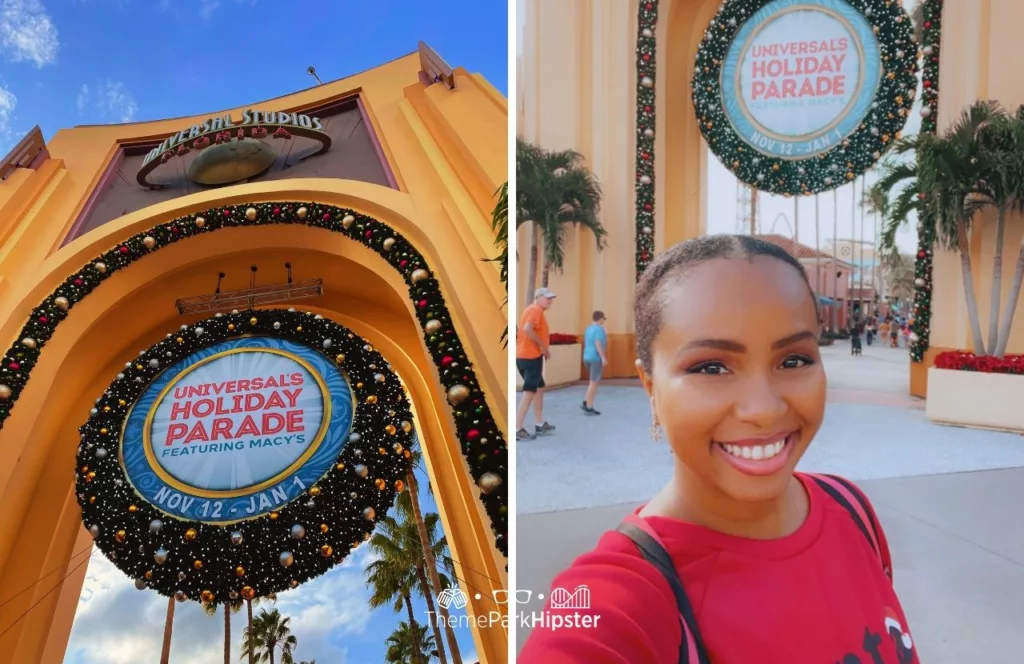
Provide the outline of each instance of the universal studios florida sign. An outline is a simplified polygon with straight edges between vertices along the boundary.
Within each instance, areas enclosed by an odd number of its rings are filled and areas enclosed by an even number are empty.
[[[313,139],[321,144],[320,149],[302,159],[322,154],[331,148],[332,139],[324,130],[320,118],[291,112],[258,111],[249,109],[242,112],[241,118],[236,122],[229,113],[207,119],[202,124],[195,124],[170,136],[147,154],[137,175],[137,182],[144,187],[157,188],[163,186],[149,181],[148,176],[158,167],[174,158],[215,145],[243,139],[291,139],[293,135]]]

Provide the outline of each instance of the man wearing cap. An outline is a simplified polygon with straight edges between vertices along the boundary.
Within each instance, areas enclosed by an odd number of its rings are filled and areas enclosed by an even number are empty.
[[[539,434],[547,434],[556,428],[543,420],[543,389],[545,385],[543,377],[544,359],[550,359],[549,341],[550,335],[545,313],[551,306],[556,296],[554,292],[545,287],[536,289],[534,303],[524,309],[517,332],[516,355],[517,368],[523,380],[523,396],[517,409],[516,440],[532,440]],[[533,432],[526,428],[525,421],[532,404],[536,423]]]

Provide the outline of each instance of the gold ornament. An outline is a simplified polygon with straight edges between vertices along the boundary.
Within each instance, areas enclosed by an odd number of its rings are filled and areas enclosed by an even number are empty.
[[[247,220],[252,221],[256,219],[257,214],[257,210],[253,207],[248,207],[245,213]]]
[[[408,421],[402,421],[401,423],[401,427],[404,432],[409,433],[412,431],[412,424]]]
[[[330,544],[325,544],[320,547],[320,552],[323,557],[328,558],[333,555],[333,548]]]
[[[772,166],[772,170],[774,171],[778,171],[780,167],[779,168],[779,164],[773,164]]]
[[[345,464],[343,463],[339,463],[337,464],[336,465],[336,470],[340,471],[345,469]]]
[[[303,330],[302,326],[301,325],[296,327],[296,332],[297,332],[301,333]]]
[[[457,406],[467,399],[470,394],[469,389],[463,385],[459,384],[453,386],[448,390],[447,395],[449,401],[452,406]]]
[[[356,385],[357,389],[361,389],[364,387],[364,383],[358,381]]]
[[[279,517],[279,513],[275,511],[273,511],[269,514],[269,518],[272,520],[277,520]]]
[[[400,493],[404,491],[405,487],[405,483],[402,480],[398,479],[400,480],[396,480],[394,486],[396,491]]]
[[[403,447],[401,443],[396,442],[392,447],[393,451],[397,454],[401,454],[402,453],[404,448]]]
[[[343,363],[345,359],[345,354],[343,353],[339,353],[336,357],[336,361],[339,363]]]
[[[228,330],[230,331],[234,331],[235,327],[236,326],[232,323],[228,325]]]
[[[69,300],[65,297],[62,296],[55,298],[54,303],[58,308],[62,310],[67,311],[70,305]]]
[[[298,218],[300,219],[304,219],[307,215],[307,208],[305,207],[299,207],[296,213]]]
[[[375,485],[378,490],[384,490],[386,486],[386,482],[383,479],[379,478],[375,480]]]
[[[0,384],[0,400],[8,400],[12,395],[12,390],[9,386]]]
[[[110,406],[106,406],[103,408],[104,412],[111,412],[111,408]]]
[[[371,404],[376,404],[378,400],[376,396],[377,395],[369,395],[366,399],[366,403]]]
[[[37,347],[37,343],[34,339],[30,338],[24,338],[21,342],[23,346],[30,349],[34,349]]]
[[[212,591],[208,590],[203,590],[201,593],[201,598],[202,602],[207,604],[212,603],[215,597]]]
[[[385,430],[389,435],[394,435],[398,432],[395,426],[391,424],[387,424],[389,425],[386,425]]]
[[[203,569],[203,561],[198,559],[197,558],[194,562],[194,569],[199,570]]]
[[[118,404],[119,402],[119,406],[123,407],[126,405],[126,401],[123,399],[119,399]]]
[[[124,543],[126,536],[126,530],[118,530],[115,534],[115,541],[119,543]]]
[[[257,323],[258,322],[256,317],[251,317],[249,323],[250,321],[250,325],[256,325]]]
[[[152,250],[155,246],[156,242],[154,238],[150,236],[146,236],[143,240],[143,243],[146,248]]]
[[[128,506],[128,512],[131,513],[135,513],[138,509],[136,505],[132,504]]]
[[[246,571],[244,567],[240,565],[235,568],[235,572],[236,576],[241,577],[245,575]]]
[[[487,472],[482,475],[478,483],[482,493],[489,495],[500,487],[503,482],[501,477],[495,473]]]
[[[86,474],[85,479],[87,482],[91,482],[95,477],[96,475],[95,471],[91,471]]]
[[[342,224],[345,229],[349,229],[354,222],[355,221],[354,216],[350,215],[346,215],[342,220]]]
[[[100,433],[104,435],[105,435],[108,433],[108,429],[104,427],[100,429]]]
[[[202,217],[197,217],[195,221],[195,223],[196,227],[201,229],[205,227],[205,219]]]
[[[425,279],[430,275],[427,271],[421,268],[418,268],[411,273],[410,280],[415,284]]]
[[[182,337],[177,337],[176,339],[176,343],[181,344],[185,341],[184,340]]]
[[[411,458],[411,453],[408,449],[403,452],[403,456],[408,459]]]
[[[386,251],[390,251],[393,247],[395,243],[395,239],[390,237],[383,240],[383,247]]]
[[[327,524],[326,523],[322,523],[321,525],[320,523],[320,532],[324,534],[328,532],[329,528]]]
[[[144,368],[142,364],[136,364],[135,367],[137,370],[141,370]]]
[[[430,319],[432,320],[428,320],[424,327],[425,331],[429,334],[435,334],[441,330],[442,326],[441,322],[435,319]]]
[[[190,542],[195,540],[198,534],[196,529],[190,528],[184,533],[184,539]]]
[[[96,497],[94,496],[90,496],[89,500],[89,504],[95,504],[96,500]]]
[[[366,520],[373,521],[376,515],[375,511],[373,507],[368,507],[363,510],[363,515]]]
[[[370,534],[369,532],[365,532],[363,538],[364,541],[368,541],[369,540],[371,535]]]
[[[93,267],[96,271],[102,274],[106,272],[107,268],[105,264],[101,262],[96,262]]]
[[[153,574],[152,570],[147,570],[144,574],[144,578],[147,580],[151,580],[153,575]]]
[[[310,496],[311,496],[315,497],[320,495],[321,491],[320,487],[316,486],[314,486],[310,488],[309,492]]]
[[[382,456],[387,454],[387,450],[383,447],[379,447],[378,450],[379,455],[381,455]]]
[[[244,586],[241,590],[241,595],[244,599],[249,600],[253,599],[255,596],[255,592],[253,588],[249,586]]]

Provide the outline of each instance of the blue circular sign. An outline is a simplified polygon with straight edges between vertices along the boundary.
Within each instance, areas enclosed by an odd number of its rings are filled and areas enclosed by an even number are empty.
[[[759,153],[776,158],[797,160],[815,157],[836,147],[857,130],[870,111],[881,80],[882,66],[879,43],[868,20],[845,0],[773,0],[757,11],[738,29],[721,67],[721,94],[725,115],[741,140]]]
[[[170,516],[214,524],[224,524],[254,518],[282,508],[318,481],[334,465],[348,438],[355,408],[351,387],[336,365],[314,349],[286,340],[264,337],[241,337],[210,346],[173,365],[148,386],[127,416],[122,434],[121,460],[130,483],[145,500]]]

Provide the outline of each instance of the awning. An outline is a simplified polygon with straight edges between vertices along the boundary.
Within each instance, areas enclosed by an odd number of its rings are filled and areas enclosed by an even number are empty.
[[[822,295],[818,295],[818,300],[820,304],[827,305],[833,305],[834,301],[833,299]]]

